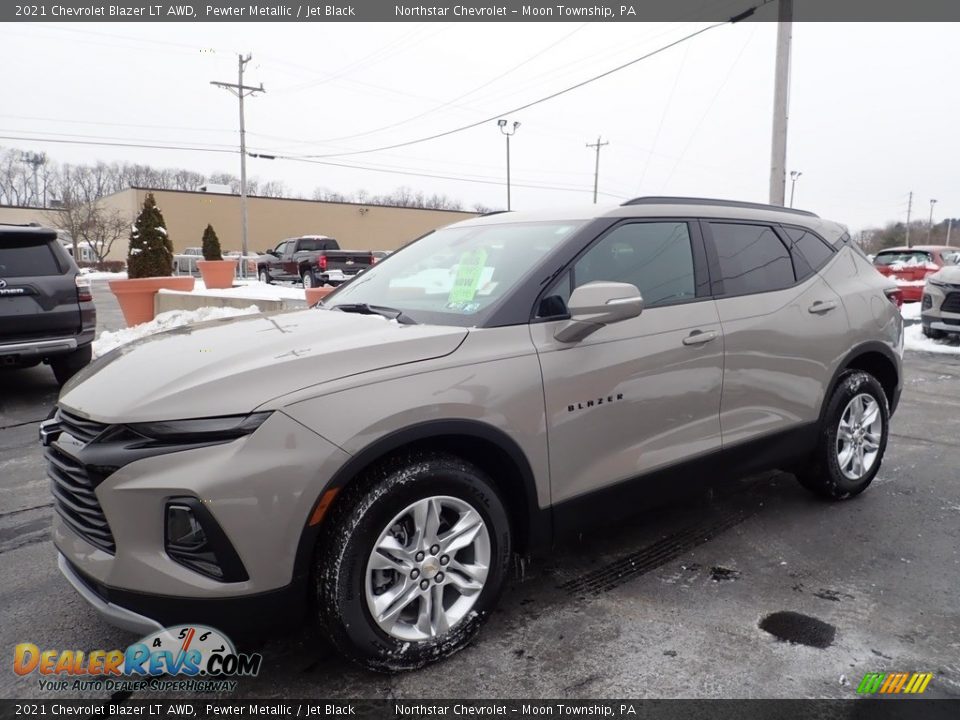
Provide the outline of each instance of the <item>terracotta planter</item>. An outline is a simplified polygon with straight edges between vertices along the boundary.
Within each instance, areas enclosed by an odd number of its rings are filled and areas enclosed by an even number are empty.
[[[159,277],[112,280],[108,282],[111,291],[117,298],[128,327],[151,321],[154,317],[154,297],[159,289],[167,289],[190,292],[194,289],[194,277]]]
[[[224,289],[233,287],[233,282],[236,272],[236,260],[230,260],[210,261],[204,260],[198,260],[196,264],[201,274],[205,287],[209,289]]]
[[[327,286],[322,286],[320,287],[306,288],[305,291],[306,299],[309,306],[312,306],[334,291],[335,288]]]

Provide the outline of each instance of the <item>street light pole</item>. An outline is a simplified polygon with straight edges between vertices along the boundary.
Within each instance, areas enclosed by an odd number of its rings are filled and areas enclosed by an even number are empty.
[[[791,184],[790,207],[793,208],[794,204],[794,198],[796,181],[803,173],[799,171],[790,171]]]
[[[929,215],[928,228],[927,243],[930,244],[932,236],[932,231],[933,227],[932,220],[933,215],[934,207],[937,201],[936,199],[930,199],[930,211]]]
[[[266,92],[261,82],[260,87],[245,86],[243,83],[244,67],[251,60],[252,56],[249,52],[246,56],[238,53],[238,80],[237,84],[214,81],[210,84],[229,90],[239,99],[239,119],[241,170],[240,183],[241,217],[241,237],[242,243],[239,267],[240,278],[246,277],[246,256],[248,252],[248,220],[246,174],[246,159],[244,98],[248,95]]]
[[[498,126],[502,134],[506,136],[506,167],[507,189],[507,210],[511,211],[511,184],[510,161],[510,139],[516,132],[521,123],[515,121],[512,125],[512,129],[508,129],[508,121],[505,119],[498,119]]]
[[[793,12],[793,0],[778,0],[778,26],[776,50],[774,99],[769,194],[769,202],[773,205],[784,206],[785,196],[786,163],[790,64]]]

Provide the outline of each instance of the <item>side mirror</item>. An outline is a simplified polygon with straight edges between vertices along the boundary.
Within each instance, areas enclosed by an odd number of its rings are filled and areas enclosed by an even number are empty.
[[[571,319],[557,330],[555,337],[559,342],[570,343],[580,341],[603,326],[639,316],[643,309],[643,300],[639,289],[633,284],[601,281],[589,283],[575,289],[567,305]]]

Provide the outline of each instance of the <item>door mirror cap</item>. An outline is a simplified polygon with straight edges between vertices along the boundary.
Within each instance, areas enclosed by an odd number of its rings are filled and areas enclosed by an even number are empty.
[[[585,284],[574,290],[567,305],[571,319],[557,330],[554,337],[561,342],[568,343],[580,341],[603,326],[635,317],[641,314],[644,306],[642,295],[636,286],[626,283],[600,281]]]

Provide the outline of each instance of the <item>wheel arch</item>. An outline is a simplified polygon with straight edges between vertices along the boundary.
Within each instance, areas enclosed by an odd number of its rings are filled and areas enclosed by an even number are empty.
[[[892,416],[898,403],[901,389],[901,364],[895,352],[887,345],[878,341],[872,341],[859,345],[849,352],[839,364],[831,380],[823,399],[820,412],[821,422],[827,406],[843,374],[852,370],[861,370],[875,377],[884,390]]]
[[[312,506],[311,519],[319,513],[324,518],[336,503],[341,490],[362,476],[366,470],[394,455],[415,450],[431,450],[448,452],[480,467],[490,476],[506,506],[514,536],[514,547],[522,554],[529,554],[550,545],[552,528],[550,510],[540,510],[533,469],[523,450],[508,434],[484,422],[473,420],[455,420],[443,419],[423,422],[386,435],[355,454],[334,474]],[[314,548],[322,526],[322,519],[312,525],[309,518],[301,533],[294,564],[294,580],[305,580],[310,574]]]

